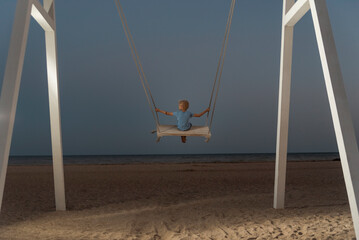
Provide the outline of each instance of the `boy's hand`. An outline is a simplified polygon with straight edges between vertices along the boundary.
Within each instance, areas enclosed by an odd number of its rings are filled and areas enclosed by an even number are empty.
[[[209,106],[206,110],[206,112],[209,112],[210,110]]]
[[[161,111],[157,108],[155,108],[155,111],[157,112]]]

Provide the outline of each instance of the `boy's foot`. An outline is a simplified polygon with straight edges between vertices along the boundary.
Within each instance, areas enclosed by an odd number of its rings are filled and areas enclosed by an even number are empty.
[[[182,143],[186,143],[186,136],[181,136]]]

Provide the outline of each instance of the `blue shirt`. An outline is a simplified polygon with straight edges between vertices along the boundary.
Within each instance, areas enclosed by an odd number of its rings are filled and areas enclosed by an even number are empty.
[[[189,119],[194,115],[190,112],[188,111],[182,112],[184,111],[176,111],[178,112],[173,112],[173,116],[176,116],[177,120],[177,126],[179,130],[185,131],[190,129],[192,125],[189,121]]]

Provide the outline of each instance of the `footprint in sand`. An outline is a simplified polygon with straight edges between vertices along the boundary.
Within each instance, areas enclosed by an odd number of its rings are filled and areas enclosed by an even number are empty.
[[[155,234],[152,239],[153,240],[159,240],[162,238],[157,234]]]

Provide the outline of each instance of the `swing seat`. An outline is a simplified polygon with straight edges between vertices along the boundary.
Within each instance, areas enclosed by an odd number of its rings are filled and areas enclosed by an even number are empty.
[[[211,136],[211,133],[208,126],[192,126],[190,130],[184,131],[179,131],[176,125],[159,125],[157,128],[157,142],[159,142],[160,138],[164,136],[196,136],[203,137],[205,138],[205,142],[208,142]]]

